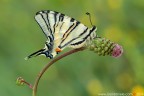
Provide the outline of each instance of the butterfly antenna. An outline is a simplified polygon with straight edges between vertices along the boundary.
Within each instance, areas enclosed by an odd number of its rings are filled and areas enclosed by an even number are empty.
[[[93,27],[93,25],[91,20],[91,16],[89,12],[86,12],[86,15],[90,16],[89,17],[90,22]]]

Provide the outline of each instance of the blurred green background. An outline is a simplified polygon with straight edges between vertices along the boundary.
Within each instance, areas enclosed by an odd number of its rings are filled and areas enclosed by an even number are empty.
[[[119,58],[115,58],[108,56],[103,57],[96,54],[87,50],[74,54],[63,59],[59,61],[55,64],[45,73],[40,82],[38,89],[38,96],[96,96],[102,93],[112,93],[116,92],[119,93],[140,92],[144,94],[144,31],[144,0],[0,0],[0,96],[31,96],[32,90],[27,87],[28,86],[20,87],[16,86],[15,83],[16,78],[20,76],[24,78],[28,82],[33,84],[36,77],[38,73],[50,60],[42,56],[30,59],[31,60],[24,60],[24,57],[37,50],[44,47],[44,43],[46,39],[44,35],[36,22],[35,23],[34,17],[36,12],[42,10],[54,10],[68,15],[80,21],[89,27],[91,27],[88,17],[84,14],[87,12],[91,13],[92,17],[92,21],[94,25],[96,25],[98,29],[97,34],[102,37],[105,37],[109,39],[122,45],[124,50],[124,54]]]

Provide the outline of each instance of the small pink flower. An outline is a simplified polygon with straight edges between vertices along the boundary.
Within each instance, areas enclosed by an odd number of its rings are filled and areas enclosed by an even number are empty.
[[[115,45],[112,52],[112,56],[115,57],[120,57],[122,55],[123,51],[123,50],[122,46],[121,46],[117,44],[115,44]]]

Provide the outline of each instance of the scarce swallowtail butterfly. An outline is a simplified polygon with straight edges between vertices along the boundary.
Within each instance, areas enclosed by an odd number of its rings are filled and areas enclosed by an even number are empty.
[[[58,12],[47,10],[43,11],[40,11],[36,13],[35,18],[36,21],[41,28],[47,39],[46,43],[45,41],[45,46],[44,48],[37,51],[33,53],[27,57],[26,57],[27,59],[33,57],[33,56],[44,55],[47,57],[49,57],[51,59],[53,58],[66,47],[77,48],[83,47],[90,43],[92,39],[94,39],[96,37],[96,33],[95,33],[97,29],[96,26],[94,26],[91,28],[86,27],[86,26],[73,18],[70,17],[64,14]]]

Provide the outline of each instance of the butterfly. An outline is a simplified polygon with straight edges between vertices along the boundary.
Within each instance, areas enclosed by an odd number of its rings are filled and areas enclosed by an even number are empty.
[[[92,28],[90,28],[86,27],[86,26],[73,18],[70,17],[64,14],[54,11],[47,10],[43,10],[36,13],[35,18],[36,21],[42,30],[45,35],[47,39],[45,43],[45,47],[31,54],[27,57],[27,59],[35,56],[44,55],[49,58],[51,59],[53,58],[65,48],[68,47],[74,48],[74,49],[78,48],[83,47],[89,44],[91,40],[95,38],[96,37],[96,33],[97,27],[96,26],[92,26]]]

